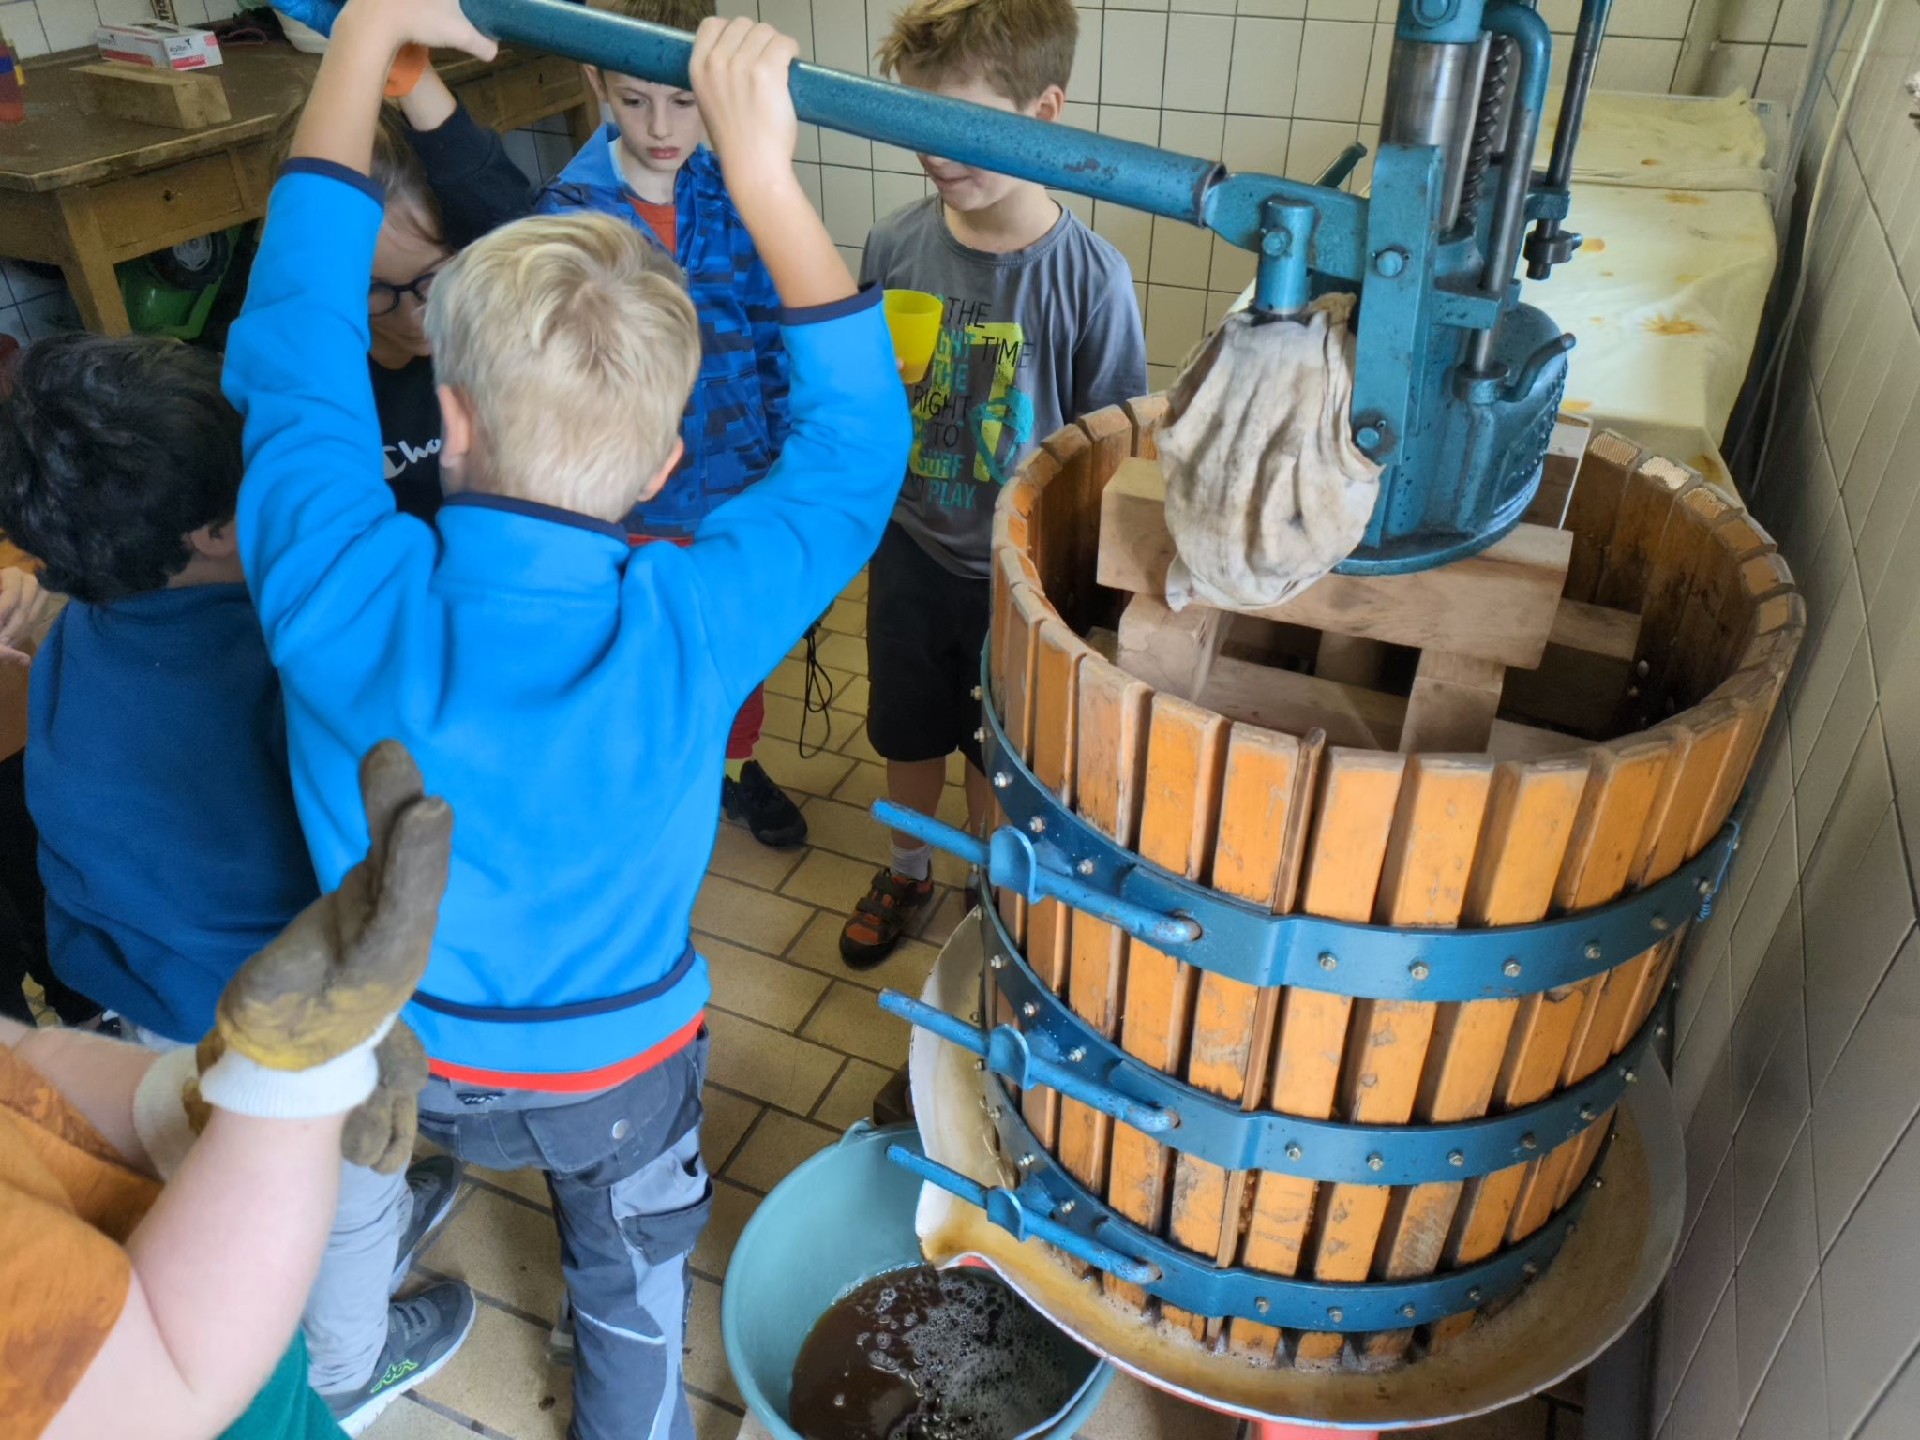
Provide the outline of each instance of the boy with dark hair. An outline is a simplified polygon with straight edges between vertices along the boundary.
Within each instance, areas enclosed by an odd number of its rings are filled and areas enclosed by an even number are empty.
[[[980,658],[988,627],[991,525],[996,495],[1039,441],[1075,417],[1146,392],[1145,344],[1131,276],[1124,258],[1034,184],[922,155],[919,160],[938,193],[879,222],[867,237],[862,283],[932,293],[946,303],[943,328],[932,364],[913,394],[916,437],[901,498],[868,571],[869,740],[887,762],[889,799],[925,814],[936,812],[951,753],[965,755],[969,822],[978,831],[992,810],[978,746]],[[1059,119],[1074,55],[1078,19],[1072,0],[919,0],[897,15],[877,55],[883,69],[912,87],[1047,121]],[[912,916],[932,895],[930,848],[895,831],[892,862],[880,871],[842,929],[840,952],[853,969],[878,965],[892,952]]]
[[[906,408],[877,294],[857,290],[793,171],[797,123],[786,87],[794,42],[744,20],[703,23],[691,62],[695,92],[735,201],[775,280],[791,374],[791,430],[766,479],[705,517],[686,546],[629,547],[622,519],[666,484],[681,456],[681,420],[701,365],[701,329],[671,261],[627,223],[590,212],[522,219],[471,244],[434,283],[426,318],[443,410],[442,468],[452,490],[433,531],[397,514],[374,448],[363,299],[385,198],[367,176],[384,76],[416,16],[449,0],[351,0],[334,29],[286,169],[275,186],[245,309],[230,331],[226,385],[246,420],[239,531],[246,572],[285,691],[296,794],[318,872],[331,881],[366,848],[353,768],[369,737],[400,739],[460,818],[434,957],[406,1017],[426,1046],[434,1077],[420,1099],[422,1131],[474,1164],[547,1173],[577,1340],[574,1434],[599,1440],[693,1435],[680,1378],[691,1251],[712,1204],[699,1146],[708,972],[691,943],[690,918],[711,852],[726,720],[870,554],[893,500],[909,442]]]
[[[720,163],[706,145],[693,92],[583,66],[589,85],[613,118],[538,197],[539,214],[594,210],[632,224],[684,271],[701,327],[702,365],[681,429],[685,457],[665,485],[624,520],[634,543],[685,543],[708,514],[767,474],[788,432],[788,363],[780,338],[778,296],[722,178]],[[802,844],[808,833],[804,814],[753,757],[764,719],[764,690],[756,686],[731,722],[721,808],[765,845],[780,849]],[[715,12],[714,0],[593,0],[595,8],[690,33]]]
[[[121,1014],[152,1049],[194,1043],[212,1027],[216,1000],[235,972],[320,893],[293,801],[280,687],[244,584],[233,520],[241,481],[240,418],[221,394],[218,358],[170,339],[70,336],[46,339],[25,352],[13,392],[0,401],[0,529],[43,563],[46,586],[73,597],[39,648],[30,687],[26,799],[39,831],[51,964],[71,986]],[[467,1287],[447,1284],[395,1306],[388,1299],[418,1245],[453,1204],[459,1167],[439,1157],[399,1177],[346,1166],[336,1222],[305,1319],[314,1383],[352,1431],[459,1343],[473,1312]]]

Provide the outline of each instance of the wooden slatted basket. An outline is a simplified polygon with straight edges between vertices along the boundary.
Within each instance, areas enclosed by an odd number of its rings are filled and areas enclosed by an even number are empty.
[[[1153,464],[1166,402],[1156,397],[1093,414],[1049,438],[1000,497],[995,524],[990,687],[1009,742],[1043,785],[1098,831],[1168,870],[1265,909],[1391,926],[1507,926],[1595,907],[1668,876],[1720,832],[1742,790],[1805,628],[1805,607],[1770,539],[1728,494],[1615,436],[1565,429],[1529,523],[1480,557],[1423,574],[1370,581],[1331,577],[1273,612],[1167,611],[1158,598],[1171,553]],[[1002,893],[999,911],[1038,976],[1087,1023],[1145,1064],[1246,1109],[1385,1126],[1466,1120],[1537,1102],[1596,1073],[1638,1033],[1669,981],[1687,927],[1594,979],[1527,998],[1431,1004],[1249,986],[1182,964],[1086,913]],[[1527,1163],[1469,1181],[1396,1188],[1224,1171],[1047,1089],[1022,1096],[1024,1119],[1059,1164],[1124,1217],[1215,1264],[1337,1282],[1408,1279],[1469,1265],[1539,1230],[1585,1179],[1608,1126],[1599,1124]],[[1471,1312],[1412,1331],[1341,1337],[1177,1312],[1106,1276],[1111,1300],[1263,1364],[1393,1366],[1466,1330]]]

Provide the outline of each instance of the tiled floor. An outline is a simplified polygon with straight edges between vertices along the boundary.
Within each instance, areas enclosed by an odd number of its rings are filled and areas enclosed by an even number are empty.
[[[732,1248],[762,1194],[870,1109],[875,1091],[906,1056],[907,1026],[876,1008],[875,993],[888,985],[916,993],[937,951],[963,913],[963,867],[946,856],[935,862],[940,894],[911,939],[883,967],[856,975],[840,964],[836,938],[844,915],[888,852],[886,833],[865,811],[883,792],[883,770],[865,737],[865,578],[859,578],[828,616],[819,655],[835,687],[827,724],[814,715],[800,751],[803,666],[791,659],[769,681],[762,763],[805,807],[812,844],[790,853],[763,850],[740,828],[723,825],[694,923],[713,974],[712,1055],[703,1140],[717,1188],[713,1219],[692,1258],[695,1289],[686,1374],[700,1440],[730,1440],[741,1431],[743,1410],[724,1358],[719,1332],[720,1289]],[[474,1334],[449,1367],[368,1430],[369,1440],[450,1440],[475,1434],[502,1440],[560,1440],[570,1413],[570,1374],[548,1361],[544,1342],[561,1293],[557,1243],[540,1177],[471,1170],[457,1209],[419,1263],[419,1276],[465,1278],[482,1301]],[[1090,1440],[1230,1440],[1232,1424],[1123,1381],[1084,1434]],[[1579,1440],[1579,1416],[1534,1402],[1485,1420],[1421,1434],[1448,1440]],[[963,793],[950,783],[940,813],[954,824],[964,819]]]

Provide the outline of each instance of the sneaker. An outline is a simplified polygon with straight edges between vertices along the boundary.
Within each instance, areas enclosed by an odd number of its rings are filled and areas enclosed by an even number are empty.
[[[322,1396],[334,1418],[349,1437],[361,1434],[396,1398],[435,1375],[456,1353],[472,1329],[477,1309],[472,1290],[460,1281],[439,1283],[389,1307],[388,1338],[369,1382],[355,1390]]]
[[[933,894],[932,879],[914,880],[884,868],[878,872],[867,895],[862,898],[844,926],[840,939],[840,954],[851,968],[864,970],[881,964],[897,946],[912,913],[927,904]]]
[[[400,1239],[397,1264],[390,1281],[390,1293],[401,1284],[423,1245],[449,1214],[458,1195],[462,1171],[461,1163],[452,1156],[438,1155],[418,1162],[407,1170],[406,1181],[412,1200],[410,1220]]]
[[[791,848],[804,843],[808,833],[807,822],[796,805],[756,761],[749,760],[743,766],[740,780],[723,777],[722,798],[724,812],[729,819],[744,823],[758,842],[771,848]]]

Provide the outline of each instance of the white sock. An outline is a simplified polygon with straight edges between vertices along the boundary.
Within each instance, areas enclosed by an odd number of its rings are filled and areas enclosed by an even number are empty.
[[[903,847],[896,843],[892,847],[891,867],[894,874],[920,881],[929,880],[931,871],[932,849],[925,843],[911,847]]]

